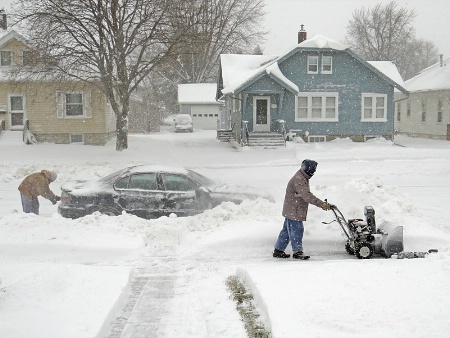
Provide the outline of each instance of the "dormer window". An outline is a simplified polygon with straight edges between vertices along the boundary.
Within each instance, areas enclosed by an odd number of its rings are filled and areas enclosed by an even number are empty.
[[[332,74],[332,57],[330,56],[322,56],[322,68],[321,73],[324,74]]]
[[[319,57],[317,56],[308,56],[307,61],[307,73],[310,74],[318,74],[318,69],[319,69],[318,65],[319,61]]]
[[[24,66],[28,66],[32,65],[33,61],[33,52],[29,50],[25,50],[23,51],[22,52],[22,65]]]
[[[12,61],[12,52],[10,51],[0,51],[0,66],[10,66]]]

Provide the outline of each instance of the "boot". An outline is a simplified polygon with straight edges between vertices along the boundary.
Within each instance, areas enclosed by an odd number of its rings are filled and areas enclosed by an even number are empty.
[[[293,258],[296,259],[309,259],[310,257],[311,256],[303,255],[305,254],[301,251],[299,252],[297,252],[293,254]]]
[[[290,256],[290,254],[287,254],[283,251],[275,249],[273,253],[273,257],[278,258],[289,258]]]

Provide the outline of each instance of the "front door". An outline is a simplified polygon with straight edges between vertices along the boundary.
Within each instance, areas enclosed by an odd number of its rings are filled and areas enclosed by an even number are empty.
[[[253,98],[253,131],[266,132],[270,131],[270,96],[259,96]]]
[[[26,120],[25,113],[26,113],[25,108],[26,107],[25,102],[25,96],[21,94],[9,94],[9,113],[10,117],[9,124],[11,130],[23,129],[25,118]]]

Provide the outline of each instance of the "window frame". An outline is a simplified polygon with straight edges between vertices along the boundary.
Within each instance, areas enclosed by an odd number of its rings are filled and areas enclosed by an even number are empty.
[[[317,55],[308,55],[307,58],[307,74],[318,74],[319,72],[319,56]],[[316,70],[314,71],[310,70],[311,65],[316,67]],[[314,59],[317,61],[314,63],[312,63],[311,60]]]
[[[443,122],[443,102],[442,100],[438,100],[437,109],[437,123],[440,124]]]
[[[333,63],[332,56],[326,55],[322,55],[321,62],[321,73],[324,74],[332,74],[333,70]],[[324,70],[324,60],[325,58],[329,58],[330,62],[329,67],[330,65],[330,70]]]
[[[8,67],[12,65],[12,57],[13,59],[12,51],[10,50],[0,50],[0,66],[4,67]],[[9,62],[8,64],[4,64],[3,62],[4,60],[3,55],[4,53],[8,53],[9,55]]]
[[[427,102],[424,100],[422,100],[421,103],[421,123],[426,123],[426,112],[427,108],[426,110]]]
[[[362,93],[361,96],[361,122],[383,122],[383,123],[387,122],[387,94],[375,93]],[[383,117],[377,117],[377,99],[380,98],[384,98],[383,113]],[[365,117],[365,108],[366,110],[365,102],[365,98],[371,98],[372,100],[371,111],[371,117],[368,117],[370,118]]]
[[[327,142],[326,135],[308,135],[307,139],[308,141],[308,143],[318,143]]]
[[[91,96],[89,91],[85,92],[86,91],[70,91],[64,92],[56,92],[57,97],[57,101],[56,108],[57,118],[72,119],[79,119],[92,118],[91,106],[90,99],[91,101]],[[67,95],[71,95],[74,94],[78,95],[81,94],[82,101],[81,106],[82,104],[83,113],[80,115],[67,115]],[[72,105],[79,104],[81,103],[76,103]]]
[[[301,92],[296,96],[295,107],[295,122],[338,122],[339,118],[339,92]],[[322,98],[321,99],[321,117],[313,117],[313,99],[318,97]],[[299,112],[299,97],[307,98],[307,117],[300,117]],[[335,105],[334,106],[334,116],[331,118],[326,117],[327,115],[327,102],[326,98],[330,98],[330,97],[334,98]]]
[[[29,50],[22,50],[22,65],[25,66],[32,66],[33,64],[33,51]],[[30,55],[26,56],[24,55],[28,53]]]

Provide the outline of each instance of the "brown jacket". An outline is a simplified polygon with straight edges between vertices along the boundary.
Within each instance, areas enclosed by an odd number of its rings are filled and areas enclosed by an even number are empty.
[[[55,194],[50,190],[49,185],[49,180],[51,176],[50,172],[46,170],[42,170],[41,172],[31,174],[25,178],[19,186],[18,189],[22,194],[26,196],[30,199],[35,199],[39,196],[43,196],[44,198],[49,199],[55,197]]]
[[[310,192],[309,180],[310,178],[304,171],[300,169],[296,173],[290,180],[287,185],[285,197],[282,214],[285,217],[293,220],[302,221],[306,221],[308,209],[308,205],[311,204],[321,207],[324,202]]]

